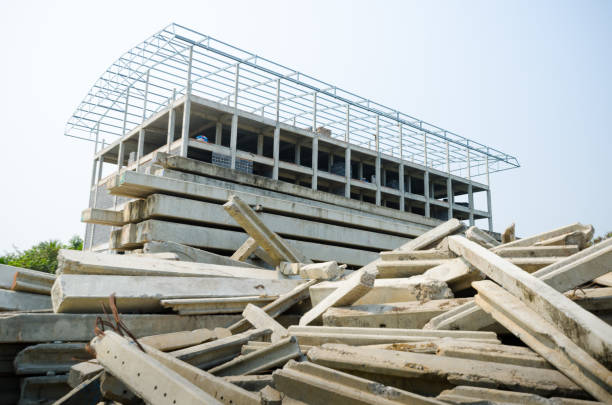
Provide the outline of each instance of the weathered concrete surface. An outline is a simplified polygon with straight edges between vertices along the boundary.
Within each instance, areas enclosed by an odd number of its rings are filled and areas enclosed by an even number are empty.
[[[123,218],[123,211],[118,211],[108,210],[93,208],[88,208],[83,210],[81,214],[81,222],[88,223],[104,225],[113,226],[122,226],[125,222]]]
[[[0,289],[13,290],[24,292],[29,292],[43,294],[48,294],[45,286],[48,286],[48,291],[53,283],[55,276],[51,274],[33,270],[0,264]],[[30,283],[34,284],[34,290],[27,288]],[[18,279],[20,285],[15,285],[16,276]]]
[[[380,253],[381,260],[386,261],[409,260],[430,260],[451,259],[457,256],[449,250],[431,249],[428,250],[397,251],[384,251]]]
[[[302,356],[299,346],[295,337],[287,337],[257,351],[245,355],[241,355],[228,362],[215,367],[209,370],[210,373],[219,376],[255,374],[270,370],[283,365],[288,361]]]
[[[505,229],[501,236],[501,240],[502,244],[507,244],[516,240],[515,233],[515,223],[513,223]]]
[[[282,214],[266,212],[259,212],[257,215],[270,230],[279,234],[285,238],[296,238],[315,242],[345,245],[352,245],[356,247],[366,247],[372,249],[392,249],[406,242],[408,238],[399,236],[386,234],[384,229],[377,231],[354,229],[360,224],[356,224],[352,227],[326,223],[314,220],[289,217]],[[173,222],[178,222],[236,228],[236,222],[219,204],[159,194],[153,194],[145,200],[144,216],[138,222],[150,219],[158,219]]]
[[[375,280],[373,288],[367,293],[355,301],[352,305],[356,305],[377,304],[389,302],[422,301],[428,300],[453,298],[453,294],[451,290],[445,282],[434,280],[421,275],[407,278],[391,279],[379,279]],[[313,305],[316,305],[335,290],[339,284],[333,281],[326,281],[310,287],[310,297]]]
[[[137,243],[142,245],[152,241],[173,241],[204,249],[215,249],[231,251],[235,251],[244,243],[246,235],[242,232],[185,224],[175,223],[157,220],[148,220],[138,224]],[[317,261],[327,261],[334,260],[352,265],[361,265],[374,259],[378,256],[377,252],[290,239],[284,239],[295,250]]]
[[[190,261],[200,263],[241,267],[256,268],[258,267],[243,261],[235,260],[229,257],[217,254],[185,245],[169,241],[161,242],[152,241],[144,244],[144,248],[143,249],[145,253],[156,253],[169,252],[177,254],[180,261]]]
[[[504,243],[492,249],[495,253],[498,250],[509,247],[526,247],[535,245],[538,242],[555,237],[571,232],[577,231],[581,231],[590,232],[591,226],[586,225],[586,226],[579,223],[576,223],[565,226],[549,231],[538,234],[528,237],[516,240],[506,243]]]
[[[90,360],[90,361],[75,363],[77,364],[72,365],[68,373],[68,380],[67,382],[70,387],[74,388],[76,387],[85,381],[90,379],[104,370],[104,368],[95,360]]]
[[[55,341],[61,341],[82,342],[91,340],[94,336],[93,327],[99,314],[14,313],[16,314],[0,314],[0,343],[15,343],[19,342],[32,343]],[[203,328],[211,329],[237,321],[240,317],[235,315],[191,316],[144,314],[122,314],[121,319],[129,329],[136,337],[140,337],[183,330],[191,330]]]
[[[564,257],[572,255],[579,252],[578,246],[574,245],[567,246],[541,246],[519,247],[511,247],[501,248],[495,251],[499,256],[516,258],[521,257]]]
[[[272,190],[284,194],[288,194],[302,197],[305,199],[319,201],[345,208],[354,209],[365,211],[370,211],[374,210],[371,204],[341,197],[330,193],[318,192],[307,187],[272,180],[266,177],[243,173],[196,160],[172,155],[157,153],[154,159],[161,165],[166,168],[199,175],[215,177],[246,185],[253,186],[258,188]],[[403,218],[416,223],[422,223],[431,226],[437,225],[436,221],[409,213],[404,212]],[[374,206],[376,210],[388,216],[388,209],[378,210],[380,207]],[[393,218],[402,219],[399,215]]]
[[[612,287],[612,272],[603,275],[594,279],[594,282],[601,285],[605,286]]]
[[[217,327],[213,330],[207,329],[199,329],[188,331],[180,331],[148,336],[139,339],[139,342],[147,345],[161,351],[173,351],[199,344],[212,340],[231,336],[231,332],[224,328]]]
[[[60,398],[69,392],[70,388],[67,382],[67,375],[55,375],[53,376],[46,376],[26,377],[21,380],[21,391],[19,403],[21,405],[39,405],[42,403],[51,403]]]
[[[591,312],[603,312],[612,311],[612,287],[605,287],[601,288],[579,289],[567,292],[564,294],[583,308]]]
[[[450,299],[432,300],[424,302],[414,301],[382,304],[360,305],[336,308],[330,308],[323,314],[323,325],[328,326],[374,327],[395,328],[420,329],[433,317],[449,310],[471,300],[470,298],[460,298],[458,299]]]
[[[167,260],[139,257],[132,255],[118,255],[68,250],[60,250],[58,257],[58,269],[57,273],[61,275],[76,274],[107,275],[136,276],[162,276],[185,277],[232,277],[245,278],[276,279],[277,275],[271,271],[259,268],[246,268],[242,266],[232,266]]]
[[[533,246],[556,246],[577,245],[581,249],[585,247],[588,241],[592,238],[594,230],[592,226],[582,231],[575,231],[555,237],[537,242]]]
[[[324,312],[329,308],[335,306],[342,306],[351,305],[372,290],[378,271],[366,271],[362,269],[357,272],[360,273],[348,279],[337,282],[335,290],[321,300],[300,318],[299,326],[304,326],[320,319]]]
[[[439,401],[378,383],[309,362],[303,362],[289,361],[283,369],[278,369],[273,373],[274,385],[282,392],[294,398],[299,398],[306,403],[314,405],[327,404],[361,405],[370,404],[390,405],[395,404],[411,404],[415,405],[436,404],[443,405]]]
[[[100,402],[102,400],[102,396],[100,388],[100,379],[104,372],[100,372],[88,380],[84,381],[55,402],[54,405],[85,404],[91,404]]]
[[[554,325],[570,339],[587,352],[607,366],[612,365],[612,328],[603,321],[579,306],[540,279],[529,274],[488,250],[462,237],[452,236],[448,238],[450,249],[461,255],[475,267],[482,271],[505,288],[528,306]]]
[[[287,329],[282,326],[263,310],[262,309],[251,304],[248,304],[242,313],[243,317],[253,326],[258,329],[268,329],[272,331],[271,342],[275,343],[286,337],[288,334]]]
[[[461,360],[435,355],[366,348],[362,348],[333,344],[328,344],[321,347],[315,347],[308,351],[308,359],[317,364],[334,368],[383,383],[393,382],[394,386],[420,394],[435,395],[456,385],[469,385],[482,387],[508,389],[547,396],[556,395],[575,397],[584,397],[584,391],[562,374],[555,370],[520,366],[466,359]]]
[[[299,274],[302,278],[307,279],[332,280],[338,277],[344,273],[346,267],[345,265],[339,266],[336,261],[328,261],[328,262],[308,264],[304,265],[300,263],[299,270]]]
[[[277,299],[263,307],[262,310],[273,318],[277,317],[288,309],[301,301],[308,300],[310,296],[309,289],[312,286],[317,283],[317,280],[311,280],[299,285],[287,293],[280,295]],[[249,328],[251,324],[244,318],[227,328],[233,333],[243,332]]]
[[[190,277],[188,282],[182,277],[110,276],[70,275],[65,274],[58,277],[52,289],[52,299],[54,312],[79,313],[102,313],[101,303],[107,304],[109,295],[115,294],[117,307],[120,312],[158,312],[162,310],[161,299],[181,298],[229,297],[236,296],[269,295],[273,296],[288,292],[301,283],[301,280],[268,280],[243,278],[211,277]]]
[[[232,260],[234,260],[242,262],[250,257],[255,251],[258,247],[257,242],[250,236],[231,256]]]
[[[432,331],[417,329],[370,328],[360,327],[337,327],[315,326],[291,326],[288,328],[290,335],[297,337],[300,345],[308,345],[315,346],[327,343],[342,343],[352,345],[368,345],[390,343],[415,342],[437,338],[450,337],[457,339],[466,339],[481,342],[494,343],[499,343],[494,332],[446,331]]]
[[[235,376],[230,376],[222,377],[224,380],[248,391],[254,392],[258,392],[265,387],[273,384],[272,375],[268,374],[261,375]]]
[[[601,403],[599,402],[569,398],[561,398],[557,397],[547,398],[538,395],[526,393],[469,386],[458,386],[452,389],[444,391],[436,398],[446,403],[459,404],[473,404],[478,403],[497,404],[538,405],[596,405]]]
[[[275,265],[279,265],[281,261],[304,263],[311,263],[310,259],[306,258],[302,253],[294,249],[283,240],[278,234],[268,227],[262,219],[250,208],[248,204],[235,195],[232,195],[227,203],[222,206],[225,210],[257,243],[261,247],[275,260]]]
[[[535,351],[597,399],[605,403],[612,403],[612,373],[599,363],[564,333],[526,304],[496,284],[490,281],[481,281],[473,284],[478,291],[475,302],[488,313]]]
[[[161,300],[162,306],[172,309],[182,315],[213,314],[241,313],[249,303],[259,306],[265,305],[279,297],[275,296],[247,296],[245,297],[223,298],[202,298],[180,299],[171,299]]]
[[[178,359],[202,369],[207,369],[224,363],[232,359],[240,354],[242,345],[250,341],[259,340],[266,338],[273,332],[268,329],[254,329],[249,331],[208,342],[178,350],[169,353]]]
[[[446,283],[451,290],[455,292],[470,288],[473,281],[481,280],[485,278],[485,275],[462,258],[455,258],[441,265],[431,268],[423,273],[424,277],[439,281]]]
[[[0,289],[0,311],[22,311],[46,309],[52,308],[51,299],[48,295],[35,294],[23,292]]]
[[[488,233],[474,226],[472,226],[466,230],[465,234],[467,239],[471,240],[488,249],[492,248],[499,245],[500,243]]]
[[[71,366],[92,357],[86,350],[84,343],[47,343],[30,346],[21,351],[14,359],[14,363],[15,373],[19,375],[29,375],[44,374],[51,372],[57,374],[66,373],[70,370]]]
[[[379,278],[395,278],[408,277],[424,273],[427,270],[443,264],[451,260],[447,259],[432,259],[430,260],[399,260],[395,261],[385,260],[377,264],[377,268],[379,272]]]

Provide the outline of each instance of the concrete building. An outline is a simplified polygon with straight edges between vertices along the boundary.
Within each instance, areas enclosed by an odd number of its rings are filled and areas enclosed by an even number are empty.
[[[156,152],[164,152],[228,168],[247,175],[251,174],[333,195],[339,206],[351,206],[344,198],[360,202],[359,209],[365,212],[376,206],[398,210],[405,221],[435,226],[438,220],[456,218],[493,229],[489,175],[494,172],[519,167],[517,158],[331,85],[184,27],[173,23],[123,55],[97,81],[67,123],[66,135],[95,142],[89,207],[119,210],[130,198],[108,194],[106,187],[108,177],[126,170],[152,174],[151,163]],[[88,224],[85,240],[86,248],[101,246],[109,237],[112,227]],[[484,195],[485,207],[476,207],[474,194]],[[384,209],[381,215],[390,217]]]

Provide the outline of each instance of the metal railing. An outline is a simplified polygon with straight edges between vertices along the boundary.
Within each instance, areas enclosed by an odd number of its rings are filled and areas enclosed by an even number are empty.
[[[171,24],[127,52],[114,62],[94,84],[68,121],[64,135],[93,141],[101,137],[111,142],[139,125],[150,116],[167,107],[172,99],[181,97],[188,93],[233,106],[239,109],[302,128],[310,129],[322,127],[330,131],[332,137],[391,156],[400,158],[460,176],[469,178],[519,167],[518,160],[512,156],[411,116],[385,106],[177,24]]]

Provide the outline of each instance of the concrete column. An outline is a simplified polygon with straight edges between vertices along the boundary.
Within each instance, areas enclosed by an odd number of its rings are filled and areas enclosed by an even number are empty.
[[[175,128],[176,112],[174,108],[170,108],[169,113],[168,125],[167,136],[167,152],[170,153],[171,146],[174,141],[175,133]]]
[[[145,131],[142,127],[139,132],[138,139],[137,149],[136,164],[136,172],[140,171],[140,162],[143,155],[144,149],[144,145]]]
[[[318,170],[318,135],[315,133],[313,133],[312,150],[312,172],[313,170],[312,179],[312,189],[316,191],[317,190]]]
[[[350,198],[351,183],[351,150],[350,145],[346,147],[345,154],[345,196],[346,198]],[[348,111],[348,107],[347,105],[347,109]]]
[[[333,151],[330,150],[328,154],[328,170],[331,174],[332,170],[333,160],[334,154],[333,156]]]
[[[429,172],[426,168],[426,170],[424,173],[424,187],[425,201],[426,199],[425,206],[425,215],[426,217],[430,217],[430,197],[429,188],[430,190],[429,183]]]
[[[468,186],[468,191],[469,211],[469,222],[470,226],[474,226],[474,208],[473,193],[471,180]]]
[[[451,219],[453,218],[453,207],[454,201],[452,189],[452,181],[449,174],[449,176],[446,181],[447,181],[447,196],[449,204],[448,211],[448,218]]]
[[[118,163],[118,167],[117,172],[119,173],[121,170],[123,166],[124,156],[125,151],[124,147],[124,143],[122,140],[119,144],[118,156],[117,159]]]
[[[235,80],[234,99],[234,112],[232,118],[231,124],[230,145],[230,159],[231,163],[230,165],[231,169],[235,169],[236,165],[237,134],[238,124],[238,115],[237,110],[238,100],[239,78],[239,63],[236,66]]]
[[[96,186],[96,170],[98,163],[98,159],[94,157],[93,162],[92,172],[91,179],[91,186],[92,188],[95,184]],[[91,205],[90,206],[91,208]]]
[[[387,182],[386,175],[387,173],[385,168],[383,167],[381,170],[381,185],[386,187],[387,186]]]
[[[216,123],[215,132],[215,144],[217,145],[221,145],[222,143],[222,125],[221,121],[219,121]]]
[[[273,174],[272,176],[273,180],[278,180],[279,170],[279,153],[280,133],[280,129],[277,125],[274,130],[273,143],[273,159],[274,163],[273,168]]]
[[[301,163],[301,144],[298,140],[295,145],[295,158],[294,163],[298,165],[302,164]]]
[[[400,195],[399,206],[400,211],[404,212],[405,208],[405,194],[404,173],[404,167],[403,163],[400,163],[399,166],[398,174],[399,190]]]
[[[408,189],[407,191],[410,195],[412,192],[411,186],[412,182],[411,179],[411,175],[408,175],[408,180],[407,178],[408,182],[407,180]]]
[[[487,189],[487,209],[489,217],[488,218],[488,223],[489,231],[493,233],[493,229],[492,210],[491,197],[491,193],[490,189]]]
[[[363,178],[363,163],[360,159],[358,166],[358,174],[359,180],[362,180]]]
[[[259,135],[258,133],[257,144],[257,154],[261,156],[262,155],[263,155],[264,136],[261,132]]]
[[[189,137],[190,116],[191,104],[191,96],[188,94],[184,104],[182,124],[182,138],[180,156],[186,157],[187,156]]]

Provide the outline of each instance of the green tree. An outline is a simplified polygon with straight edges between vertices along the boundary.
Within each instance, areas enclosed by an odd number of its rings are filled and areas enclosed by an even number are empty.
[[[595,244],[603,241],[604,240],[609,239],[607,238],[612,238],[612,231],[604,235],[600,236],[597,237],[593,239],[593,243]]]
[[[58,253],[60,249],[82,250],[83,242],[81,237],[75,235],[69,240],[67,244],[63,244],[58,240],[51,240],[42,242],[24,251],[17,249],[13,252],[0,257],[0,263],[9,265],[19,267],[42,271],[50,273],[55,273],[58,264],[57,259]]]

